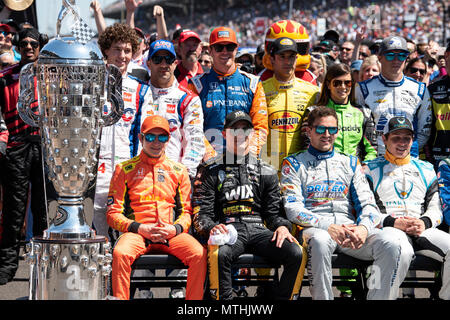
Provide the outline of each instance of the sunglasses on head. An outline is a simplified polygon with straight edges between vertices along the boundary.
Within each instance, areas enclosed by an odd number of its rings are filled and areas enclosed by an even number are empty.
[[[226,47],[226,51],[229,52],[233,52],[237,47],[237,45],[232,43],[230,43],[225,45],[223,44],[214,44],[213,47],[216,52],[222,52]]]
[[[151,133],[147,133],[146,135],[145,133],[145,140],[149,142],[154,142],[156,138],[157,138],[159,142],[164,143],[168,141],[169,140],[169,136],[166,134],[156,135]]]
[[[246,127],[248,128],[242,128],[232,129],[234,128],[229,129],[232,136],[236,137],[239,136],[246,136],[246,137],[250,135],[252,131],[252,128],[250,127]]]
[[[400,53],[388,52],[390,53],[385,53],[384,55],[387,61],[393,61],[394,59],[398,59],[400,61],[405,61],[407,59],[408,55],[408,53]]]
[[[350,88],[352,85],[352,80],[334,80],[330,83],[332,83],[333,87],[338,88],[336,87],[340,87],[344,84],[345,86]]]
[[[425,75],[426,71],[425,69],[421,69],[413,67],[412,67],[409,69],[411,73],[415,73],[420,72],[421,75]]]
[[[155,55],[151,57],[152,62],[155,64],[161,64],[164,59],[166,63],[170,65],[175,61],[175,59],[172,55],[160,56]]]
[[[314,129],[315,127],[315,132],[318,134],[324,134],[328,129],[329,134],[332,135],[336,134],[338,131],[338,127],[329,127],[320,125],[318,126],[313,126]]]
[[[31,41],[21,40],[19,43],[19,47],[21,48],[25,48],[29,45],[31,45],[32,48],[35,49],[39,47],[39,42],[37,41]]]

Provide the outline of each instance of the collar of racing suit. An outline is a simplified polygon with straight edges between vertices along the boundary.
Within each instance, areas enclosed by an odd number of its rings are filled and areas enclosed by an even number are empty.
[[[381,83],[387,87],[396,87],[400,86],[404,83],[405,79],[405,77],[404,75],[400,81],[393,81],[389,80],[382,76],[381,72],[378,76],[380,80]]]
[[[165,153],[160,157],[158,158],[154,158],[150,157],[142,150],[140,154],[140,157],[143,161],[145,163],[152,166],[157,164],[162,163],[165,161],[166,157]]]
[[[350,98],[348,98],[348,100],[346,104],[339,104],[335,102],[330,98],[328,102],[327,107],[329,107],[335,109],[335,110],[346,109],[351,105],[350,100]]]
[[[218,71],[214,67],[214,65],[212,68],[216,74],[220,77],[227,77],[232,75],[236,72],[237,68],[237,66],[238,65],[234,64],[234,68],[232,72],[228,74],[224,74]]]
[[[334,146],[333,149],[331,151],[325,152],[320,151],[316,149],[310,145],[308,148],[308,152],[319,160],[327,159],[333,157],[334,155]]]
[[[408,164],[410,161],[410,154],[404,158],[397,158],[393,155],[386,149],[386,151],[384,155],[384,158],[391,163],[399,166]]]

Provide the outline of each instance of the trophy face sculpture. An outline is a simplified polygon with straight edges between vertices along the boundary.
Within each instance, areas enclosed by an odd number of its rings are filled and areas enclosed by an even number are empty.
[[[96,235],[94,230],[86,223],[83,202],[88,186],[96,178],[98,152],[102,127],[112,125],[119,120],[123,112],[122,87],[122,75],[116,66],[106,66],[98,46],[93,42],[88,41],[94,34],[80,18],[74,8],[74,0],[63,0],[63,5],[57,21],[57,36],[41,49],[37,62],[23,66],[20,76],[20,94],[18,108],[20,116],[27,124],[40,127],[43,157],[48,173],[48,178],[52,182],[58,196],[56,215],[41,237],[34,237],[27,246],[27,260],[31,267],[30,276],[30,299],[106,299],[108,279],[111,269],[111,248],[105,237]],[[59,33],[62,19],[71,12],[76,20],[73,31],[74,37],[60,37]],[[37,115],[31,111],[30,106],[36,99],[40,105]],[[103,109],[107,101],[111,106],[108,113]]]

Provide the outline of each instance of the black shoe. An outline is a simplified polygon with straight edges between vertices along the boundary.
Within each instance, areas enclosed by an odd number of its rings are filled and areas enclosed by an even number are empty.
[[[11,281],[14,278],[8,274],[1,272],[0,273],[0,285],[4,285]]]

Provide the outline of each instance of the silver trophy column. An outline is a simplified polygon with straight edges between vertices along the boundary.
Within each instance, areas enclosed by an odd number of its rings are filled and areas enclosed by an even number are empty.
[[[58,196],[57,201],[56,215],[41,237],[34,237],[27,247],[27,259],[30,266],[30,289],[29,298],[33,300],[100,299],[106,298],[112,258],[110,245],[105,237],[97,235],[86,222],[83,202],[89,183],[95,179],[97,164],[97,153],[100,145],[101,127],[113,124],[119,120],[123,110],[123,101],[121,96],[122,78],[118,68],[104,64],[101,52],[96,44],[92,42],[84,43],[75,38],[59,36],[43,47],[36,63],[23,66],[20,77],[20,96],[18,106],[20,116],[28,124],[41,127],[43,157],[48,170],[48,177],[52,182]],[[34,114],[29,107],[36,98],[39,103],[39,114]],[[34,96],[36,85],[38,97]],[[64,6],[70,5],[64,0]]]

